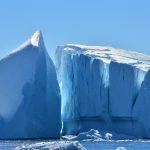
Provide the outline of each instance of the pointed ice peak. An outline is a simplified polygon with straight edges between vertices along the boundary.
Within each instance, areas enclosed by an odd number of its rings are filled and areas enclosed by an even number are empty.
[[[33,35],[31,38],[31,41],[32,45],[39,47],[44,46],[43,38],[42,33],[40,30],[37,30]]]

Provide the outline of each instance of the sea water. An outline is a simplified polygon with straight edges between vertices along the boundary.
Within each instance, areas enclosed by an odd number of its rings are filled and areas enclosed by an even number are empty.
[[[96,142],[92,141],[81,141],[80,143],[88,150],[150,150],[150,140],[135,140],[137,141],[130,140],[126,140],[116,141],[111,140],[107,141],[100,141]],[[18,141],[14,140],[10,141],[1,140],[0,143],[0,150],[12,150],[16,148],[17,146],[21,146],[23,144],[32,144],[40,142],[49,142],[53,140],[16,140]]]

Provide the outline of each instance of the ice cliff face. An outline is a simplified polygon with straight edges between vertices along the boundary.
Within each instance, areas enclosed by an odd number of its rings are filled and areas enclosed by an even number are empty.
[[[0,139],[33,138],[55,138],[60,136],[61,124],[61,117],[60,112],[61,106],[59,89],[54,65],[47,52],[45,48],[41,32],[37,31],[31,38],[18,48],[14,51],[4,58],[0,60],[0,122]]]
[[[81,131],[89,130],[91,128],[103,129],[143,137],[150,138],[150,113],[149,109],[150,105],[150,71],[149,73],[150,65],[150,57],[145,55],[134,52],[127,51],[116,49],[109,47],[92,46],[72,45],[65,45],[67,46],[58,47],[56,51],[56,65],[59,81],[61,86],[62,100],[62,108],[63,128],[63,132],[71,134],[73,133],[77,133]]]

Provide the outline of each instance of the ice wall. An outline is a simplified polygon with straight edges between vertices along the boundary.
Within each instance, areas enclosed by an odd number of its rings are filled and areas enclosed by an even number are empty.
[[[109,75],[110,78],[109,83],[110,83],[109,90],[109,103],[110,113],[112,117],[131,117],[132,112],[132,108],[136,100],[137,95],[138,95],[141,84],[144,79],[145,73],[144,75],[144,71],[140,70],[140,69],[128,64],[123,63],[119,62],[120,63],[112,61],[111,62],[109,68],[110,68]],[[139,79],[140,78],[142,79]]]
[[[142,84],[141,89],[136,100],[135,107],[134,105],[133,114],[131,115],[137,119],[141,130],[136,132],[140,132],[140,134],[142,134],[144,138],[150,138],[150,108],[149,110],[150,104],[150,71],[148,71]],[[136,130],[135,128],[134,130]]]
[[[55,138],[60,136],[61,124],[61,120],[60,107],[61,103],[60,98],[60,94],[54,65],[47,52],[45,48],[41,32],[37,31],[32,37],[17,49],[4,58],[0,60],[0,96],[0,139],[10,139],[33,138]]]
[[[75,134],[79,132],[88,130],[92,128],[109,130],[132,135],[146,137],[150,137],[150,134],[146,135],[142,130],[148,129],[148,124],[146,128],[142,117],[146,114],[149,105],[141,104],[148,99],[148,88],[145,93],[141,91],[143,91],[146,80],[149,81],[149,80],[146,74],[150,67],[150,57],[145,55],[134,52],[127,51],[116,49],[109,47],[92,46],[74,45],[67,45],[60,47],[56,50],[57,66],[57,71],[60,78],[62,98],[62,107],[63,129],[63,133]],[[145,98],[144,100],[143,94]]]

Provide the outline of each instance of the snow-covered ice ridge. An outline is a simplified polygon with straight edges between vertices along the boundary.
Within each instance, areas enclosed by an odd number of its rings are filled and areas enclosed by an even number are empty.
[[[150,56],[149,56],[139,53],[131,51],[128,51],[120,49],[116,49],[111,47],[101,46],[93,46],[77,45],[69,44],[64,47],[64,50],[72,54],[76,54],[80,55],[82,54],[90,57],[94,59],[99,59],[108,64],[112,61],[116,61],[114,62],[129,64],[136,67],[141,69],[145,71],[148,71],[146,70],[150,69]]]
[[[56,75],[55,67],[53,63],[46,50],[41,32],[37,31],[32,37],[23,44],[9,54],[5,57],[0,60],[0,139],[14,139],[37,138],[56,138],[60,137],[61,123],[61,113],[60,115],[61,107],[61,100],[59,87]]]
[[[88,130],[92,128],[101,129],[132,135],[145,138],[150,138],[150,100],[150,57],[139,53],[117,49],[111,47],[93,46],[88,46],[68,44],[64,46],[59,46],[56,51],[56,66],[59,82],[60,82],[62,98],[62,103],[63,131],[65,133],[73,134],[82,131]]]

